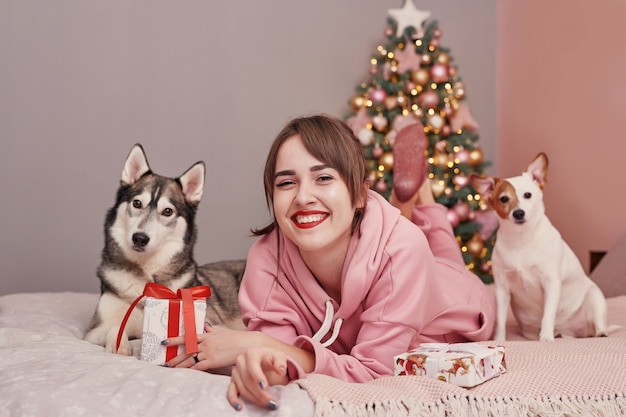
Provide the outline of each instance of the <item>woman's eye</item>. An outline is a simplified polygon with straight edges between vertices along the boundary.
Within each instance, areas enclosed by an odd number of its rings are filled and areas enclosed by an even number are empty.
[[[294,184],[294,182],[290,180],[284,180],[274,185],[279,188],[287,186]]]
[[[328,175],[323,175],[318,177],[318,181],[325,182],[330,181],[334,178],[332,176]]]
[[[140,200],[136,199],[132,201],[132,206],[137,209],[138,209],[142,208],[142,204]]]
[[[169,217],[173,215],[174,211],[170,208],[166,208],[162,211],[162,215]]]

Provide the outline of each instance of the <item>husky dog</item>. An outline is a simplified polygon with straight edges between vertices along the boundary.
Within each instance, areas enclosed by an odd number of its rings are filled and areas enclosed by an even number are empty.
[[[108,210],[104,224],[105,240],[101,262],[96,272],[101,282],[101,294],[90,326],[83,339],[104,346],[108,352],[115,352],[117,335],[122,320],[131,303],[142,293],[146,283],[153,282],[163,285],[174,291],[182,288],[208,284],[213,294],[207,301],[207,320],[214,325],[222,325],[234,328],[243,328],[237,297],[245,261],[224,261],[198,267],[193,257],[193,249],[196,239],[195,214],[203,193],[205,166],[203,162],[198,162],[177,178],[168,178],[151,172],[142,145],[136,144],[129,153],[124,166],[114,206]],[[133,353],[129,340],[142,337],[143,303],[140,303],[129,319],[117,353],[127,355]]]

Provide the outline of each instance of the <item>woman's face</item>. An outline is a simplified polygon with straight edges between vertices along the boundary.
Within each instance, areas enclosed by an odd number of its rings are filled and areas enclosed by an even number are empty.
[[[273,207],[276,220],[282,232],[299,247],[300,251],[310,253],[331,251],[335,253],[344,253],[350,241],[352,224],[355,213],[346,184],[337,171],[318,160],[307,151],[302,143],[299,135],[295,135],[286,140],[278,151],[274,181]]]

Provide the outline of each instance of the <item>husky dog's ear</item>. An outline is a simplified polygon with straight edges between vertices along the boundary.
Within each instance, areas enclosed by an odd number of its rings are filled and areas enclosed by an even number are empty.
[[[525,173],[528,173],[531,177],[538,185],[543,190],[547,183],[548,159],[546,153],[540,152],[535,158],[526,169]]]
[[[191,203],[199,203],[202,197],[205,175],[205,166],[204,162],[197,162],[182,175],[179,178],[180,183],[186,200]]]
[[[142,176],[150,171],[146,156],[141,144],[135,144],[131,150],[126,160],[121,179],[122,184],[131,185],[138,181]]]
[[[480,195],[486,202],[491,196],[495,188],[496,179],[492,177],[483,177],[473,173],[470,176],[470,181],[474,188]]]

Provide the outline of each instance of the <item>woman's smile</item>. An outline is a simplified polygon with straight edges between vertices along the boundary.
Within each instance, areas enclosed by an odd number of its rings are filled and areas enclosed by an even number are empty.
[[[296,226],[302,229],[306,229],[314,227],[320,224],[328,218],[328,213],[319,211],[297,211],[291,218]]]

